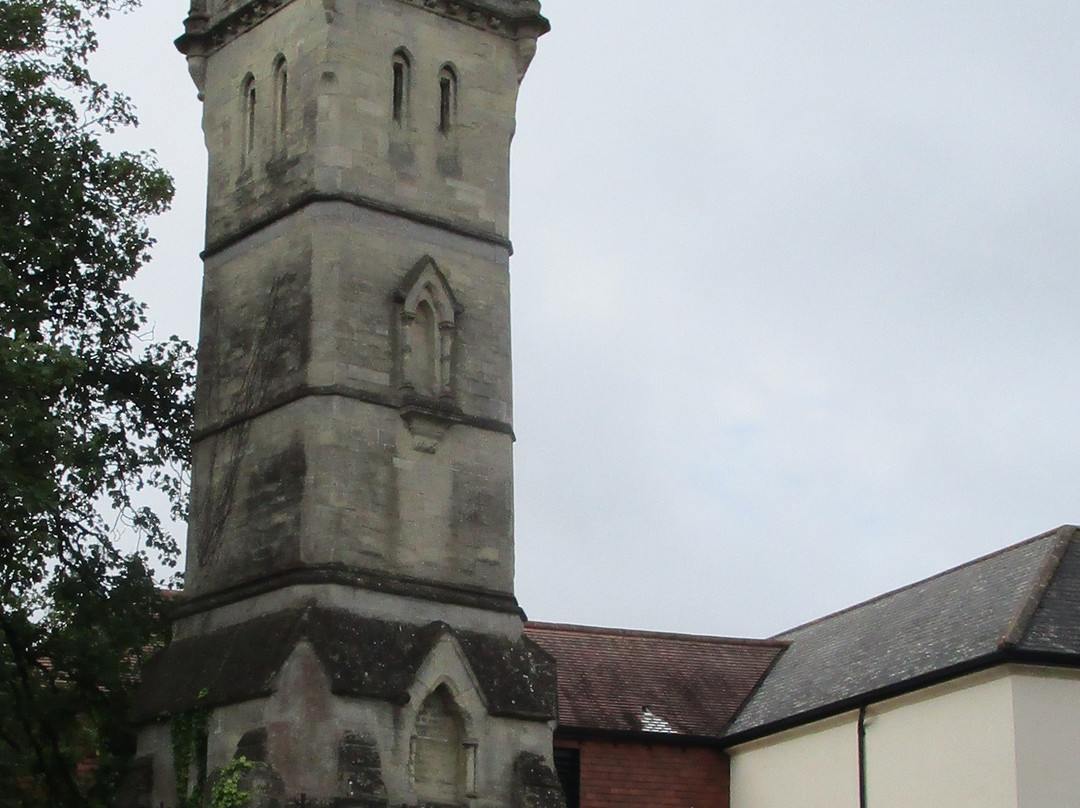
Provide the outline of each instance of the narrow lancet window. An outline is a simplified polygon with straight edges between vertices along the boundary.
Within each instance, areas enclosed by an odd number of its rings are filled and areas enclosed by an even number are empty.
[[[285,151],[287,114],[288,108],[288,69],[286,60],[283,55],[279,55],[275,62],[274,68],[275,88],[274,102],[275,124],[274,129],[275,147],[278,152]]]
[[[408,55],[402,50],[398,50],[394,55],[392,67],[392,119],[401,126],[405,123],[408,111],[410,77],[410,61]]]
[[[247,166],[254,150],[255,138],[255,126],[256,94],[255,81],[252,75],[248,74],[242,85],[242,103],[243,113],[242,124],[243,128],[241,161],[243,166]]]
[[[439,327],[432,307],[427,300],[421,300],[417,305],[409,336],[409,340],[411,351],[408,375],[417,393],[427,396],[435,396],[439,394],[438,386],[440,376]]]
[[[439,114],[439,132],[445,135],[451,132],[455,122],[457,99],[457,77],[451,67],[447,66],[440,71],[439,78],[440,103]]]

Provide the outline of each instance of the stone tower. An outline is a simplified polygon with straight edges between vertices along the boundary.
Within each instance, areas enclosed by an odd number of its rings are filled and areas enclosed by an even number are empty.
[[[179,45],[200,93],[210,166],[192,494],[185,593],[177,609],[172,643],[147,667],[135,707],[141,746],[127,801],[158,808],[205,796],[225,768],[264,805],[525,806],[562,804],[550,763],[554,662],[522,635],[522,616],[513,593],[512,428],[508,268],[508,169],[518,87],[547,23],[536,0],[194,0]],[[241,755],[255,765],[247,770],[226,765]]]

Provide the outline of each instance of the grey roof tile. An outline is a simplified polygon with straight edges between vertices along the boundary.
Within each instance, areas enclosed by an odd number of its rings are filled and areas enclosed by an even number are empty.
[[[1044,584],[1044,589],[1037,601],[1030,619],[1021,627],[1022,635],[1015,645],[1019,650],[1032,653],[1065,654],[1080,654],[1080,541],[1074,540],[1066,543],[1061,549],[1060,557]]]
[[[1004,654],[1066,653],[1080,655],[1080,550],[1076,527],[1064,527],[789,631],[776,637],[790,644],[724,734],[730,740],[741,740],[817,717],[860,700],[872,700],[875,694],[892,692]]]

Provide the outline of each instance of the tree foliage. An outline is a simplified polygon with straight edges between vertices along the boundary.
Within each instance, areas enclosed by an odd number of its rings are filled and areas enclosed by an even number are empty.
[[[136,123],[130,102],[91,78],[86,61],[96,47],[94,22],[135,5],[138,0],[1,0],[0,5],[0,805],[98,806],[108,804],[132,745],[125,724],[126,698],[136,666],[160,635],[162,609],[153,571],[176,566],[178,549],[156,513],[142,503],[154,488],[168,496],[175,516],[181,516],[187,471],[193,355],[188,345],[174,338],[158,344],[148,340],[145,310],[123,287],[149,259],[148,218],[169,206],[173,183],[150,154],[110,153],[101,143],[108,133]]]

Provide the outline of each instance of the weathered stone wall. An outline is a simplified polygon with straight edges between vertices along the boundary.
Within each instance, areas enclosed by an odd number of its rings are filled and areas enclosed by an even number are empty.
[[[217,245],[309,193],[355,196],[389,208],[433,218],[504,240],[508,234],[509,159],[519,74],[525,59],[516,41],[394,0],[340,1],[329,14],[323,0],[294,0],[212,55],[206,70],[203,127],[211,143],[207,244]],[[407,106],[400,122],[392,119],[393,55],[400,50],[409,56]],[[288,99],[284,138],[278,138],[274,116],[275,60],[282,55],[288,66]],[[452,69],[458,81],[450,131],[439,132],[441,102],[439,76],[444,66]],[[247,154],[244,87],[250,75],[256,91],[254,145]]]
[[[553,660],[525,637],[513,590],[512,427],[508,261],[508,162],[518,84],[545,23],[534,0],[195,0],[180,46],[204,101],[204,131],[210,157],[207,232],[187,575],[173,640],[146,668],[134,707],[141,760],[127,806],[177,806],[171,730],[199,712],[208,715],[207,761],[212,777],[238,755],[256,763],[240,784],[255,796],[251,807],[452,805],[480,808],[562,808],[550,763],[555,686]]]
[[[351,583],[310,582],[293,584],[286,587],[270,587],[211,609],[201,610],[176,620],[173,626],[173,641],[186,639],[222,629],[270,614],[300,608],[313,607],[349,611],[376,619],[422,625],[441,621],[460,629],[515,640],[523,636],[521,614],[511,599],[507,601],[505,610],[449,602],[445,599],[425,598],[373,588],[360,588]]]
[[[508,255],[503,248],[344,203],[317,203],[304,208],[208,260],[204,286],[192,519],[190,524],[187,592],[202,593],[303,564],[344,564],[401,576],[510,593],[513,575],[511,393]],[[446,421],[435,423],[435,433],[403,418],[401,307],[395,294],[417,261],[427,254],[434,258],[461,307],[454,328],[450,399],[426,404],[449,409]]]
[[[429,255],[441,269],[463,310],[455,329],[455,400],[465,414],[508,424],[511,420],[511,396],[508,250],[444,230],[341,202],[314,203],[209,258],[204,282],[197,429],[207,429],[257,408],[302,385],[350,385],[380,396],[397,392],[400,380],[395,374],[397,311],[394,295],[417,262]]]
[[[193,597],[300,566],[339,565],[416,580],[510,594],[513,581],[511,437],[460,424],[449,428],[434,454],[416,450],[412,436],[396,411],[359,401],[330,396],[309,397],[197,444],[195,470],[204,477],[190,524],[186,592]]]
[[[296,805],[303,794],[305,805],[418,805],[435,802],[493,808],[523,805],[523,794],[536,791],[536,771],[525,784],[516,764],[523,754],[538,762],[530,768],[551,769],[551,728],[547,722],[491,714],[459,644],[447,634],[427,654],[402,703],[372,698],[343,698],[333,694],[330,677],[312,644],[301,641],[278,672],[273,695],[211,710],[207,756],[210,778],[233,758],[242,755],[257,763],[257,783],[245,783],[252,791],[267,787],[270,791],[255,806]],[[161,724],[142,732],[138,755],[154,761],[152,805],[176,806],[172,748],[167,725]],[[432,700],[444,700],[457,728],[444,739],[459,747],[442,749],[444,760],[418,759],[429,752],[423,741],[431,736],[430,707]],[[429,780],[432,765],[445,764],[437,773],[442,784],[434,789]]]

